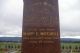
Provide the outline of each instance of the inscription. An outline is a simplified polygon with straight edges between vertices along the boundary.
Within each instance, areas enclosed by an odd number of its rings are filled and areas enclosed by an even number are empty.
[[[23,35],[30,36],[34,36],[32,35],[39,36],[58,36],[58,32],[23,32]]]
[[[58,39],[58,32],[23,32],[23,37],[25,38],[22,38],[28,40],[29,43],[54,43],[54,40],[57,39]]]

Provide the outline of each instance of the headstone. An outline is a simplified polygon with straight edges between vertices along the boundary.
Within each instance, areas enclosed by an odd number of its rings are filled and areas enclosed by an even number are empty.
[[[59,24],[59,20],[58,5],[58,0],[24,0],[24,7],[23,20],[23,24],[22,39],[22,53],[60,53],[60,35]]]

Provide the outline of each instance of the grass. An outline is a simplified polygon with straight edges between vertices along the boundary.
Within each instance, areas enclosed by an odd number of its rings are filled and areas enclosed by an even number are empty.
[[[16,51],[14,50],[19,51],[15,53],[21,53],[21,43],[15,42],[0,42],[0,53],[5,53],[4,49],[8,48],[7,49],[10,51],[11,50],[13,50]],[[66,49],[69,50],[67,49],[76,50],[80,49],[80,42],[62,42],[61,45],[61,50],[63,46],[65,50]],[[71,47],[71,48],[70,49],[70,47]],[[2,49],[4,50],[1,50]],[[73,53],[74,53],[74,52],[73,51]]]
[[[15,51],[19,51],[16,53],[20,53],[21,51],[20,52],[21,48],[21,43],[15,42],[0,42],[0,53],[4,53],[12,50]]]
[[[78,42],[74,43],[76,42],[69,43],[71,42],[67,43],[69,42],[65,43],[61,43],[61,46],[67,47],[71,47],[70,46],[74,49],[76,47],[80,47],[80,43],[79,42],[77,43]]]

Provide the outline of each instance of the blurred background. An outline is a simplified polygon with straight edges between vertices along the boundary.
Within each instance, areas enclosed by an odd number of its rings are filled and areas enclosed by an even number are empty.
[[[6,53],[2,51],[5,51],[3,50],[10,52],[20,53],[21,51],[21,42],[22,32],[22,28],[23,12],[23,7],[24,3],[23,5],[23,0],[0,0],[0,52],[2,53]],[[61,46],[61,52],[64,53],[80,53],[80,23],[79,25],[80,21],[80,5],[79,7],[80,3],[80,0],[58,0],[59,8],[59,14],[60,26],[60,30]],[[16,51],[15,48],[17,49],[18,48],[20,49]]]

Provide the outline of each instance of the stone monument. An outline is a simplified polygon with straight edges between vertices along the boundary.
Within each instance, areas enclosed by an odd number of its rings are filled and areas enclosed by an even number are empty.
[[[59,19],[58,4],[58,0],[24,0],[24,8],[23,19],[23,23],[22,38],[22,53],[60,53],[60,34],[59,23]]]

